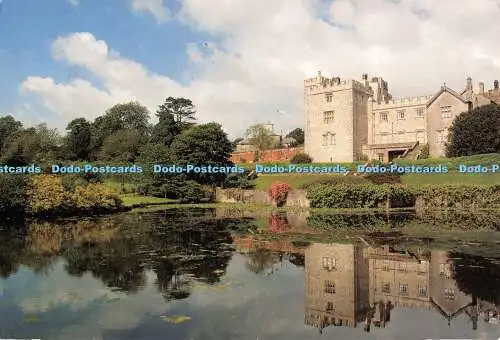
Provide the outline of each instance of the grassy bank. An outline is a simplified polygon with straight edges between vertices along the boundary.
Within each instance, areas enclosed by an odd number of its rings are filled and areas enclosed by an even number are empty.
[[[123,206],[129,208],[140,206],[163,205],[176,203],[179,201],[166,198],[162,198],[147,196],[142,196],[134,194],[121,194],[120,197],[123,203]]]
[[[477,165],[483,165],[500,164],[500,154],[484,154],[464,157],[450,158],[435,158],[415,160],[401,159],[394,160],[395,164],[405,165],[434,166],[440,164],[448,167],[449,173],[445,174],[405,174],[401,175],[402,183],[408,186],[418,186],[426,184],[464,184],[471,185],[494,184],[500,184],[500,172],[496,173],[476,174],[458,173],[456,168],[460,163],[468,166]],[[333,177],[344,178],[347,184],[353,181],[344,175],[334,174],[265,174],[258,177],[254,182],[256,189],[267,189],[273,182],[278,181],[289,184],[293,188],[298,189],[305,185]],[[356,162],[354,163],[337,163],[349,169],[353,169],[359,164],[363,164],[366,162]],[[258,163],[264,165],[286,165],[290,163],[282,162],[280,163]],[[331,166],[332,163],[315,163],[307,165],[326,166]],[[249,169],[253,169],[256,167],[251,164],[242,164]]]
[[[414,187],[428,184],[432,185],[443,184],[484,185],[491,184],[500,184],[500,173],[478,174],[452,173],[446,174],[406,174],[401,176],[402,183],[410,187]],[[335,174],[327,174],[323,175],[319,174],[277,174],[275,175],[262,175],[253,181],[256,189],[266,190],[273,183],[277,181],[286,183],[295,189],[299,189],[305,185],[310,184],[330,178],[337,178],[341,181],[345,180],[347,184],[352,181],[352,177],[347,177],[343,175]]]

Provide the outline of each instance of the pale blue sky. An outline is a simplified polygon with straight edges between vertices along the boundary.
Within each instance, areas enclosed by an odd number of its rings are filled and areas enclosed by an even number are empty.
[[[219,121],[232,136],[241,135],[248,125],[272,120],[279,133],[302,125],[303,80],[321,70],[325,75],[359,79],[362,73],[385,78],[394,97],[434,94],[444,82],[456,90],[462,90],[469,75],[475,84],[483,80],[490,89],[494,79],[500,79],[500,46],[497,42],[500,35],[500,0],[463,0],[458,7],[455,0],[334,0],[221,0],[216,2],[197,0],[4,0],[0,13],[0,115],[10,113],[30,125],[44,121],[62,130],[69,120],[82,116],[92,120],[117,102],[138,100],[152,111],[168,96],[183,96],[192,99],[199,112],[199,121]]]

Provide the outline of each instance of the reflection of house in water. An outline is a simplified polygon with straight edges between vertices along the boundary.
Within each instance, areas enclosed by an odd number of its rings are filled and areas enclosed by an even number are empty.
[[[446,251],[431,251],[430,256],[418,256],[403,252],[394,252],[387,247],[377,248],[365,248],[355,245],[331,244],[314,244],[305,252],[306,296],[305,324],[321,329],[333,325],[355,327],[359,321],[365,321],[365,330],[369,330],[371,324],[383,328],[389,320],[392,308],[405,307],[430,309],[435,308],[450,322],[452,318],[464,312],[472,319],[472,328],[477,329],[478,305],[471,296],[460,291],[452,275],[453,269]]]
[[[355,327],[368,303],[368,269],[360,247],[355,245],[329,244],[314,244],[306,250],[305,259],[306,289],[306,309],[305,324],[317,327],[321,332],[324,327],[335,325]]]
[[[473,301],[473,297],[460,291],[453,276],[453,265],[452,260],[448,258],[447,253],[443,251],[432,251],[431,256],[431,294],[432,300],[435,306],[439,311],[450,323],[451,319],[465,311],[473,321],[473,328],[477,329],[477,310],[474,306],[477,302]]]
[[[374,307],[375,311],[372,321],[377,327],[379,325],[384,326],[390,319],[390,310],[395,307],[410,307],[431,308],[429,292],[430,275],[429,272],[429,262],[424,259],[420,259],[405,253],[391,252],[387,246],[382,248],[369,248],[365,250],[365,255],[368,259],[369,267],[369,295],[370,305]]]

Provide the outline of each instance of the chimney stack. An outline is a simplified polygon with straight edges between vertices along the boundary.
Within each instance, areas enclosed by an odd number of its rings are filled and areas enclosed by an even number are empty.
[[[466,90],[471,91],[473,90],[472,79],[473,78],[469,77],[467,79],[467,85]]]
[[[484,82],[480,82],[479,85],[479,92],[480,94],[484,94],[484,88],[485,90],[484,86]]]
[[[494,90],[498,90],[499,88],[499,82],[500,81],[496,80],[494,82]]]

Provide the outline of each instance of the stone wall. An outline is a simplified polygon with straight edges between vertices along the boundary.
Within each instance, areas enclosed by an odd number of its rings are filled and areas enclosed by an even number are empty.
[[[267,150],[258,152],[258,161],[263,162],[281,162],[288,161],[295,155],[299,153],[304,153],[304,147],[297,147],[295,148],[286,148]],[[248,151],[246,152],[236,152],[231,154],[231,161],[235,163],[242,163],[240,162],[250,163],[254,162],[256,157],[257,151]]]
[[[239,203],[262,204],[267,204],[271,205],[273,203],[266,190],[231,189],[224,189],[216,188],[216,202],[223,203]],[[309,207],[309,200],[307,199],[305,190],[293,190],[290,191],[287,199],[286,206]]]

